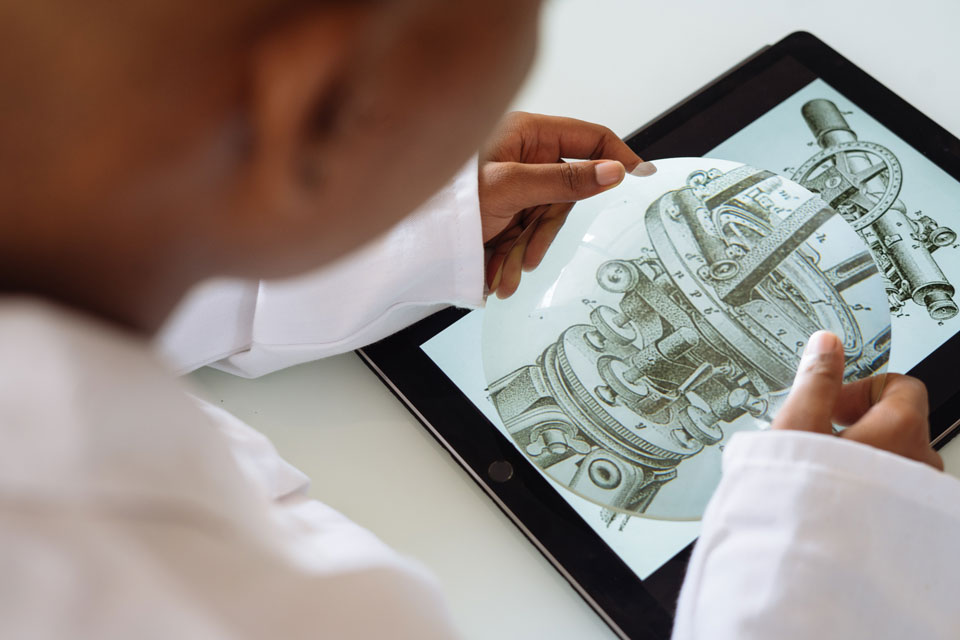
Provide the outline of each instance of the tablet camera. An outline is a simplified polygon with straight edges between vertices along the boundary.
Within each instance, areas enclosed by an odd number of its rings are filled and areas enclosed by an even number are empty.
[[[834,208],[802,186],[768,171],[720,160],[676,159],[657,162],[659,172],[652,178],[631,178],[596,204],[593,220],[583,233],[562,234],[541,269],[527,276],[513,299],[489,302],[484,318],[483,353],[489,398],[517,447],[544,473],[576,494],[615,513],[679,520],[699,518],[719,479],[721,449],[734,432],[766,427],[784,401],[809,335],[824,328],[841,337],[846,357],[845,378],[850,381],[882,372],[890,356],[890,321],[886,287],[864,241]]]

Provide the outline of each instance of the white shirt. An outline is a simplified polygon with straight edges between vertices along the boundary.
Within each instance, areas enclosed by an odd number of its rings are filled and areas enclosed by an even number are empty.
[[[403,222],[354,253],[332,265],[300,277],[279,282],[215,281],[198,286],[167,324],[158,343],[161,352],[177,372],[186,372],[207,364],[243,377],[255,377],[283,368],[348,351],[370,344],[449,305],[474,308],[483,305],[484,260],[477,182],[477,159],[472,159],[449,184]]]
[[[960,637],[960,551],[960,481],[928,466],[845,439],[799,431],[736,434],[724,450],[723,478],[705,513],[702,532],[692,556],[678,606],[674,639],[802,640],[818,638],[859,639],[955,639]]]
[[[430,638],[456,635],[435,581],[414,561],[402,557],[333,510],[305,497],[306,478],[283,461],[264,438],[218,408],[197,405],[156,361],[148,345],[117,330],[44,303],[8,299],[0,303],[0,633],[0,638]],[[782,432],[736,436],[725,450],[725,476],[707,512],[678,608],[676,638],[948,638],[960,632],[954,545],[960,531],[960,482],[932,469],[880,451],[827,436]],[[181,371],[212,360],[225,369],[250,376],[352,348],[386,335],[448,302],[474,306],[482,301],[482,257],[474,164],[419,212],[382,239],[333,268],[288,283],[220,283],[204,287],[172,322],[162,351]],[[193,332],[196,321],[215,330]]]
[[[146,343],[66,311],[33,301],[7,300],[0,304],[0,488],[0,639],[339,638],[446,638],[454,635],[437,583],[420,565],[391,551],[372,535],[329,508],[305,498],[305,478],[283,462],[264,438],[220,411],[202,411],[152,355]]]

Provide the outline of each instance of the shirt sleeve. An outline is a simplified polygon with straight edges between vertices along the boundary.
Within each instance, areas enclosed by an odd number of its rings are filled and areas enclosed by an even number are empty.
[[[960,609],[954,604],[960,583],[960,568],[953,560],[960,531],[960,481],[928,466],[845,439],[803,432],[761,432],[735,435],[724,452],[723,479],[705,513],[701,536],[693,552],[678,606],[673,638],[749,639],[870,638],[955,638],[960,625]]]
[[[162,331],[157,346],[167,362],[181,374],[208,364],[243,377],[254,377],[297,364],[359,348],[383,338],[449,305],[472,308],[483,305],[484,261],[477,181],[477,159],[472,159],[448,185],[389,232],[350,255],[319,270],[289,280],[252,282],[235,280],[220,280],[203,284],[190,294]]]

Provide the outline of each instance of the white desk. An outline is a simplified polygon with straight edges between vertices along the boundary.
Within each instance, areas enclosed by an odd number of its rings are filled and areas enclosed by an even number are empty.
[[[288,460],[313,478],[313,494],[374,531],[394,547],[428,564],[444,582],[455,617],[468,638],[605,638],[613,635],[565,582],[352,353],[249,381],[205,369],[191,376],[203,396],[223,406],[269,436]],[[624,136],[761,47],[795,30],[810,30],[955,134],[960,134],[960,88],[955,81],[960,48],[954,29],[960,22],[960,4],[956,0],[870,1],[811,0],[788,2],[765,0],[730,2],[641,2],[637,0],[554,0],[546,9],[540,60],[515,105],[521,109],[578,117],[606,124]],[[960,474],[960,438],[943,451],[950,472]]]

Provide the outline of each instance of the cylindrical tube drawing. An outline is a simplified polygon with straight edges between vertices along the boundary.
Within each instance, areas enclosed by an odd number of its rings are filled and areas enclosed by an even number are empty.
[[[918,249],[915,241],[910,236],[913,226],[904,214],[896,209],[891,208],[872,225],[884,250],[896,266],[905,283],[909,283],[907,293],[918,305],[925,306],[933,319],[940,320],[952,318],[958,311],[957,306],[952,299],[954,287],[949,283],[929,251]]]
[[[804,104],[800,112],[823,151],[809,161],[799,180],[806,186],[825,195],[829,193],[833,204],[864,236],[881,265],[889,263],[896,274],[887,273],[891,280],[892,305],[902,305],[907,298],[926,308],[932,319],[940,321],[957,316],[958,308],[953,299],[954,289],[930,252],[957,236],[950,228],[934,226],[938,233],[931,236],[928,242],[917,239],[916,229],[921,226],[906,215],[906,207],[891,194],[883,200],[899,167],[896,157],[887,149],[871,143],[861,143],[837,106],[827,99],[815,99]],[[862,220],[863,229],[856,225],[857,218]]]
[[[849,126],[842,114],[833,102],[825,99],[815,99],[804,104],[801,110],[803,117],[821,148],[826,148],[844,142],[857,140],[857,136]]]

